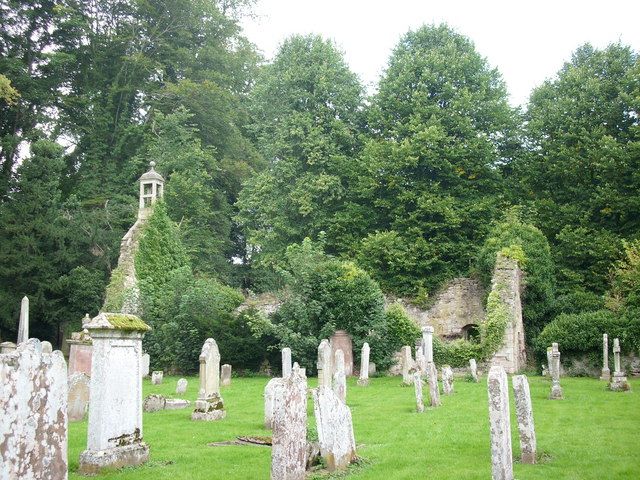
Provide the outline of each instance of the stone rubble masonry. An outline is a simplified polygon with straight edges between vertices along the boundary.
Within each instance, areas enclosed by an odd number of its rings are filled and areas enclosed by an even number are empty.
[[[176,393],[177,395],[181,395],[185,394],[186,391],[188,386],[188,381],[184,378],[180,378],[177,382],[176,389]]]
[[[529,385],[526,375],[517,375],[512,377],[512,384],[514,393],[516,413],[520,440],[521,459],[521,463],[536,464],[537,449],[532,406]]]
[[[264,427],[268,429],[273,429],[274,413],[278,399],[277,396],[281,392],[280,388],[283,383],[283,378],[271,378],[265,387],[264,392]]]
[[[322,339],[318,347],[318,358],[317,362],[318,378],[318,385],[331,388],[332,382],[332,374],[333,370],[332,363],[332,355],[331,346],[328,339]]]
[[[83,373],[74,373],[68,377],[68,421],[80,421],[84,419],[88,409],[90,394],[90,377]]]
[[[553,343],[551,351],[551,366],[550,371],[552,383],[549,399],[563,399],[563,392],[560,383],[560,354],[557,343]]]
[[[407,386],[413,384],[413,380],[412,375],[410,371],[414,366],[414,362],[412,358],[411,350],[411,346],[403,346],[401,349],[401,356],[402,376],[403,380],[402,381],[403,385]]]
[[[448,365],[444,365],[441,370],[442,374],[442,378],[443,392],[446,395],[451,395],[454,391],[454,383],[453,372],[452,368]]]
[[[226,415],[223,400],[220,394],[220,354],[217,344],[213,338],[208,338],[203,345],[199,359],[199,373],[200,387],[198,397],[195,403],[195,408],[192,414],[192,420],[196,420],[213,421],[223,419]]]
[[[150,356],[148,353],[144,353],[141,358],[141,374],[143,378],[147,378],[149,376],[150,370]]]
[[[491,453],[492,459],[492,480],[513,480],[513,467],[510,418],[508,391],[508,382],[506,373],[504,369],[501,365],[496,365],[491,367],[488,376],[488,395],[490,430]]]
[[[469,362],[469,371],[473,382],[478,383],[479,381],[477,370],[477,364],[475,359],[470,359]]]
[[[82,326],[90,332],[93,343],[93,351],[88,422],[87,449],[80,454],[79,470],[81,474],[93,475],[105,468],[117,468],[142,464],[148,460],[149,448],[143,441],[142,408],[142,380],[140,371],[142,350],[142,340],[144,333],[151,329],[141,319],[133,315],[106,313],[102,312]]]
[[[505,329],[503,344],[494,355],[491,362],[492,365],[502,365],[507,373],[517,373],[526,362],[524,328],[522,314],[521,293],[523,288],[522,279],[522,273],[517,261],[498,253],[492,280],[492,291],[497,291],[501,302],[507,307],[508,319]]]
[[[339,399],[344,403],[346,403],[346,396],[347,392],[346,377],[344,361],[344,355],[342,350],[336,350],[335,355],[334,362],[333,362],[335,370],[333,381],[333,389]]]
[[[438,376],[437,369],[434,362],[429,362],[427,365],[427,380],[429,385],[430,403],[431,407],[437,407],[441,405],[439,388],[438,385]]]
[[[17,346],[29,339],[29,300],[27,296],[22,297],[20,313],[17,340]]]
[[[628,382],[627,378],[621,368],[621,363],[620,356],[621,350],[618,338],[615,338],[614,341],[613,351],[614,355],[614,373],[611,379],[609,386],[610,390],[615,391],[630,391],[630,385]]]
[[[286,347],[281,350],[282,364],[282,378],[285,378],[291,374],[292,368],[292,359],[291,348]]]
[[[304,480],[306,476],[307,452],[307,378],[296,364],[289,375],[281,380],[282,400],[276,407],[274,414],[272,443],[271,480]]]
[[[49,353],[43,352],[41,343],[36,339],[30,339],[20,344],[14,352],[0,355],[0,376],[2,388],[0,388],[0,478],[10,480],[66,480],[68,476],[67,455],[67,440],[68,436],[67,421],[67,367],[61,351]]]
[[[609,382],[611,377],[610,373],[608,357],[608,336],[605,332],[603,335],[603,366],[600,379]]]
[[[151,381],[153,385],[159,385],[163,383],[163,371],[153,371],[152,374]]]
[[[365,342],[362,347],[361,352],[361,362],[359,378],[357,382],[357,386],[368,386],[369,382],[369,368],[370,348],[369,343]]]
[[[351,411],[335,394],[331,389],[322,386],[312,390],[314,405],[314,411],[321,455],[329,472],[346,470],[350,463],[356,459],[356,447],[353,429]]]
[[[88,331],[84,330],[80,332],[73,332],[70,339],[66,341],[70,345],[69,352],[69,357],[68,372],[70,376],[76,373],[84,373],[89,376],[91,375],[92,341]],[[91,321],[87,313],[83,320],[83,323],[87,323]]]
[[[350,377],[353,373],[353,345],[351,337],[345,330],[336,330],[329,341],[331,346],[333,359],[337,350],[342,350],[344,355],[345,375]],[[335,374],[335,364],[333,372]]]
[[[421,373],[419,369],[413,369],[413,377],[415,393],[416,403],[416,409],[417,413],[423,413],[424,411],[423,391],[422,388],[423,382]]]
[[[232,366],[229,364],[223,364],[221,368],[221,385],[226,387],[231,385]]]

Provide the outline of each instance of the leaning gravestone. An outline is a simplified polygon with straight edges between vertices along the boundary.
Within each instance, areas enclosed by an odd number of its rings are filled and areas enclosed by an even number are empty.
[[[64,480],[68,479],[67,460],[67,367],[62,353],[58,351],[49,354],[42,351],[42,344],[36,339],[31,339],[20,344],[14,352],[0,355],[0,474],[0,478],[10,480]]]
[[[361,359],[360,374],[357,383],[358,386],[367,386],[369,383],[369,365],[370,349],[369,345],[366,341],[362,346],[361,355]]]
[[[163,383],[163,371],[153,371],[152,374],[151,381],[153,385],[159,385]]]
[[[199,358],[200,366],[200,388],[198,398],[195,404],[195,409],[192,415],[192,420],[199,420],[212,421],[221,419],[226,416],[222,397],[220,395],[220,356],[217,344],[214,339],[210,338],[205,341]]]
[[[142,350],[142,338],[150,328],[138,316],[126,314],[100,313],[82,326],[90,332],[93,343],[92,368],[90,386],[91,398],[89,403],[87,449],[80,454],[79,470],[82,474],[93,475],[106,468],[117,468],[145,463],[149,455],[149,447],[143,442],[142,415],[142,380],[140,371]]]
[[[68,377],[69,394],[68,392],[68,421],[78,421],[83,420],[87,412],[90,398],[90,377],[83,373],[76,373]]]
[[[344,356],[342,350],[338,350],[335,352],[334,363],[335,372],[334,374],[333,389],[336,394],[341,400],[342,402],[346,402],[346,392],[347,392],[345,367],[344,362]]]
[[[444,365],[441,370],[442,374],[442,378],[443,392],[446,395],[451,395],[454,391],[454,381],[453,372],[452,368],[448,365]]]
[[[537,451],[536,440],[530,392],[528,381],[526,375],[517,375],[512,377],[512,382],[514,393],[517,420],[520,439],[521,459],[521,463],[535,464]]]
[[[338,471],[345,470],[356,457],[356,446],[354,437],[351,412],[348,406],[329,388],[320,386],[312,391],[314,402],[314,412],[321,454],[327,469],[331,471]]]
[[[283,391],[282,400],[276,407],[274,414],[272,444],[271,480],[304,480],[306,476],[307,430],[307,382],[306,377],[296,363],[289,375],[281,380],[281,387]]]
[[[185,393],[187,389],[188,383],[188,381],[184,378],[180,378],[177,383],[176,388],[176,394],[181,395]]]
[[[508,391],[508,384],[506,372],[502,366],[492,366],[489,372],[488,379],[488,391],[491,449],[492,461],[492,480],[513,480],[513,468],[510,419]]]
[[[230,386],[231,384],[231,380],[232,368],[230,364],[224,364],[221,368],[221,385],[224,386]]]

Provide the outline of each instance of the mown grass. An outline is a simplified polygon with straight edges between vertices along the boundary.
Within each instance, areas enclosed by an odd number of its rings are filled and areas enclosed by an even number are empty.
[[[352,410],[358,453],[366,461],[349,472],[348,479],[486,479],[491,477],[486,379],[477,385],[457,378],[454,396],[442,396],[443,406],[420,414],[415,413],[413,388],[401,387],[399,378],[373,378],[368,388],[357,387],[354,379],[349,379],[348,403]],[[632,380],[633,393],[617,393],[606,391],[604,383],[594,379],[562,378],[565,400],[548,401],[549,381],[541,377],[530,377],[530,382],[539,452],[542,458],[538,465],[514,464],[516,479],[640,479],[640,381]],[[230,446],[210,448],[206,443],[231,440],[240,435],[271,435],[263,426],[263,391],[267,378],[233,378],[233,385],[222,390],[228,417],[218,422],[194,422],[190,420],[191,409],[144,414],[144,437],[151,449],[151,461],[144,466],[105,473],[98,478],[130,480],[147,479],[198,480],[269,479],[271,449],[264,447]],[[84,478],[76,473],[79,455],[86,445],[86,421],[70,424],[69,443],[70,479]],[[155,386],[144,380],[144,394],[157,393],[173,397],[178,377],[166,377],[162,386]],[[514,458],[519,458],[519,443],[512,402],[512,426]],[[198,386],[197,378],[189,378],[189,386],[184,398],[196,400]],[[312,424],[312,404],[309,400],[309,417]],[[316,379],[310,379],[310,386],[316,386]]]

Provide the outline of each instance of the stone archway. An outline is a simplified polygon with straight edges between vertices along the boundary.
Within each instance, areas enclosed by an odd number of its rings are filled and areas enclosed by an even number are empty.
[[[461,328],[461,334],[463,339],[472,341],[479,340],[480,334],[479,326],[473,322],[472,324],[468,324]]]

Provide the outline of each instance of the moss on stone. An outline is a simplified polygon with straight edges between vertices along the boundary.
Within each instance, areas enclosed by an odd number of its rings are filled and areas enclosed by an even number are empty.
[[[121,330],[132,331],[147,331],[152,328],[148,325],[138,317],[134,315],[124,314],[106,314],[106,317],[109,323],[114,327]]]

